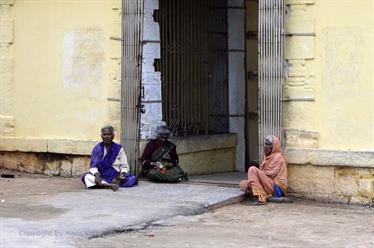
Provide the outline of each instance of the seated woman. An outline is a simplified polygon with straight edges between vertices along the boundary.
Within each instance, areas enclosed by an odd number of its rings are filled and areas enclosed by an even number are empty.
[[[184,179],[188,181],[187,176],[178,164],[179,160],[175,144],[169,141],[168,140],[170,134],[170,130],[164,126],[159,126],[156,131],[157,133],[157,139],[153,139],[149,141],[144,150],[140,160],[142,164],[143,174],[148,180],[156,182],[165,183],[178,183]]]
[[[267,199],[272,196],[277,197],[285,196],[287,187],[287,164],[283,156],[280,142],[278,138],[274,136],[268,136],[265,138],[265,142],[264,149],[265,157],[259,168],[253,166],[249,168],[248,173],[248,180],[242,180],[240,183],[240,189],[247,191],[251,191],[253,195],[258,197],[258,204],[266,204]]]
[[[131,187],[137,184],[137,178],[129,173],[129,166],[127,161],[127,157],[121,145],[113,142],[114,136],[114,130],[112,126],[106,126],[101,129],[101,137],[103,141],[98,144],[94,147],[92,152],[89,172],[84,174],[81,179],[87,188],[109,188],[115,191],[120,187]]]

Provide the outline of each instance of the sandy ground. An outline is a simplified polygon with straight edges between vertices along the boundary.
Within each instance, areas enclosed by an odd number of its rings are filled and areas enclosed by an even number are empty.
[[[272,203],[265,206],[251,206],[248,201],[221,208],[209,213],[195,216],[183,217],[178,217],[136,232],[126,232],[112,236],[92,239],[88,242],[80,243],[80,247],[166,247],[197,247],[201,248],[210,247],[311,247],[350,247],[354,248],[369,247],[374,247],[374,209],[359,207],[351,207],[339,205],[321,204],[313,202],[298,200],[291,204],[280,204]]]
[[[349,247],[355,248],[368,247],[374,247],[374,208],[333,204],[327,204],[295,199],[294,203],[284,204],[270,203],[264,206],[252,206],[248,200],[241,203],[228,206],[201,215],[185,216],[178,216],[153,223],[139,230],[129,230],[88,240],[84,238],[75,245],[82,247],[194,247],[281,247]],[[55,178],[39,175],[33,175],[11,172],[16,175],[15,179],[0,178],[0,204],[8,203],[17,204],[37,202],[40,198],[51,197],[63,192],[77,192],[82,191],[83,187],[80,183],[79,178]],[[0,169],[0,174],[9,173]],[[41,211],[35,210],[35,216]],[[57,214],[52,212],[50,217]]]
[[[31,174],[12,171],[0,169],[0,175],[9,174],[14,175],[14,178],[8,178],[0,177],[0,201],[10,203],[22,203],[26,201],[31,202],[38,200],[39,196],[52,195],[63,192],[70,192],[79,191],[85,188],[81,182],[80,183],[79,177],[68,178],[54,177],[38,174]]]

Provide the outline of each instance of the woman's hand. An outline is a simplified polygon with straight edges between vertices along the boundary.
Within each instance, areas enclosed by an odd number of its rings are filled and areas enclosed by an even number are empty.
[[[150,162],[150,166],[151,164],[152,168],[157,169],[159,168],[158,164],[154,162]]]

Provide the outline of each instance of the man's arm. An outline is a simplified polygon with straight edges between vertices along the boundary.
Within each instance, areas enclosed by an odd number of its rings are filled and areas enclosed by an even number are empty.
[[[129,166],[126,154],[123,148],[121,148],[121,149],[118,156],[119,156],[120,166],[119,165],[120,173],[121,174],[125,174],[129,172]]]
[[[102,179],[99,172],[97,167],[91,167],[89,170],[90,173],[95,176],[95,183],[100,186],[102,183]]]
[[[90,165],[89,172],[93,175],[95,176],[95,182],[97,185],[101,185],[102,180],[100,174],[99,169],[98,171],[98,166],[101,160],[100,155],[100,148],[97,144],[93,149],[91,155],[90,161]]]

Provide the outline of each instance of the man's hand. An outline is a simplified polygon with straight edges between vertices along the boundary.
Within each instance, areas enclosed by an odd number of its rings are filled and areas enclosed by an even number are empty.
[[[125,180],[126,178],[126,173],[125,172],[121,172],[119,175],[119,179],[121,180]]]
[[[95,175],[95,183],[99,186],[103,185],[102,184],[102,180],[101,177],[99,173],[95,173],[94,177]]]
[[[122,182],[122,181],[126,179],[126,174],[125,172],[121,172],[117,177],[113,179],[112,184],[115,184],[119,186]]]
[[[117,177],[113,179],[112,184],[115,185],[119,185],[121,183],[121,179],[118,177]]]

